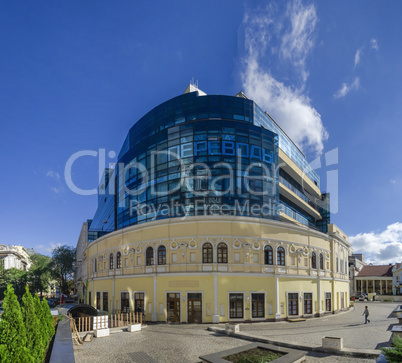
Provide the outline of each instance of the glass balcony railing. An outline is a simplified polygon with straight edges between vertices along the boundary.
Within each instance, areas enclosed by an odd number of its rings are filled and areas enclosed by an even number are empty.
[[[317,230],[318,228],[306,218],[292,209],[282,202],[280,202],[279,205],[279,211],[287,215],[302,224],[310,228],[315,229]]]
[[[314,209],[319,212],[318,207],[315,203],[314,203],[299,190],[296,188],[285,179],[281,176],[279,176],[279,181],[290,190],[298,196],[309,205]]]

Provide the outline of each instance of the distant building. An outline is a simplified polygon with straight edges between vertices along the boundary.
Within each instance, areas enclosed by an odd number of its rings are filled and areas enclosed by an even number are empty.
[[[0,262],[2,266],[6,269],[16,268],[20,270],[24,270],[25,271],[29,269],[31,265],[30,258],[29,254],[25,248],[19,245],[0,245]]]
[[[354,279],[354,291],[359,292],[368,293],[372,293],[374,292],[379,293],[382,295],[393,295],[393,264],[387,265],[368,265],[364,266]]]
[[[364,261],[364,255],[362,254],[351,254],[353,255],[349,255],[349,268],[350,288],[350,296],[351,296],[357,292],[358,292],[355,288],[355,278],[361,270],[366,264]]]
[[[398,263],[394,265],[392,270],[393,274],[393,294],[396,295],[401,295],[402,293],[402,263]]]

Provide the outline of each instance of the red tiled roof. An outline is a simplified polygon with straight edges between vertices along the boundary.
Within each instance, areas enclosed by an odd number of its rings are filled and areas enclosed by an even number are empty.
[[[365,265],[367,266],[363,266],[362,270],[360,272],[357,276],[359,277],[370,276],[388,276],[392,277],[392,271],[393,265]]]

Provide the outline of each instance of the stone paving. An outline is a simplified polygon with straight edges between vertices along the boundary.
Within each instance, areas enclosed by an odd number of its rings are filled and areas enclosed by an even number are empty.
[[[249,344],[249,341],[225,336],[206,330],[209,325],[177,324],[157,324],[146,327],[139,333],[118,332],[104,338],[94,338],[91,343],[85,343],[81,346],[74,346],[75,359],[77,363],[113,363],[136,362],[141,363],[162,362],[200,362],[199,356],[208,354]],[[390,317],[392,310],[396,307],[397,303],[375,303],[356,303],[356,308],[352,311],[317,319],[309,319],[305,322],[291,323],[287,322],[271,323],[241,324],[240,330],[257,336],[299,344],[320,345],[322,336],[344,337],[344,347],[360,349],[377,349],[381,346],[387,345],[391,335],[390,326],[397,323],[397,319]],[[305,359],[307,363],[316,363],[361,362],[359,363],[375,362],[375,359],[366,359],[332,355],[315,352],[309,352]],[[365,305],[369,306],[371,323],[364,326],[364,318],[362,314]]]

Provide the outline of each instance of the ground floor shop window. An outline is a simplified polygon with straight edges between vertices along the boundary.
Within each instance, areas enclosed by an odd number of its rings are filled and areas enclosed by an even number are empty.
[[[288,296],[288,314],[291,315],[298,315],[298,293],[289,293]]]
[[[168,293],[167,296],[167,320],[168,322],[172,322],[179,323],[180,321],[180,294],[178,293]]]
[[[326,305],[325,303],[326,309],[326,311],[330,311],[332,310],[331,307],[331,293],[325,293],[325,299]]]
[[[341,309],[344,309],[345,307],[345,293],[343,292],[341,292]]]
[[[100,310],[101,308],[101,294],[100,292],[96,292],[96,309]]]
[[[121,311],[124,313],[129,312],[129,293],[127,292],[121,292]]]
[[[235,319],[237,318],[242,319],[243,317],[243,294],[241,294],[231,293],[230,295],[229,293],[230,309],[230,319]]]
[[[261,293],[253,293],[252,295],[251,293],[252,307],[252,318],[263,318],[265,317],[265,313],[264,306],[265,295]]]
[[[103,292],[103,310],[105,311],[109,311],[108,306],[108,292]]]
[[[143,312],[145,309],[145,293],[141,292],[138,292],[134,294],[134,306],[135,312],[140,312],[139,308],[141,308]]]
[[[304,314],[312,314],[312,293],[304,293]]]

